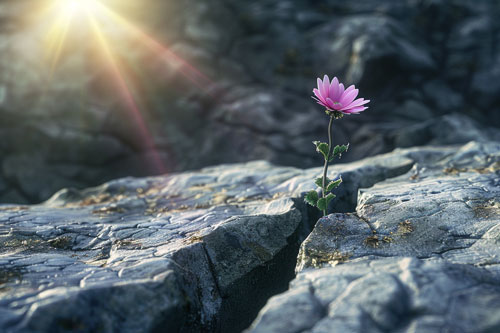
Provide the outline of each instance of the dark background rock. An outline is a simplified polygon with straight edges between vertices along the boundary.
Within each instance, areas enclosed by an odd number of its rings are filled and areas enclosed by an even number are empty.
[[[129,81],[150,137],[141,131],[112,78],[113,74],[88,29],[70,30],[60,61],[52,73],[43,45],[51,21],[39,21],[36,15],[40,0],[4,0],[0,7],[0,202],[39,202],[65,186],[85,187],[124,175],[148,175],[197,168],[221,163],[265,159],[277,164],[311,168],[321,162],[309,142],[326,137],[326,119],[321,109],[309,98],[316,78],[326,73],[358,86],[362,96],[372,100],[369,110],[360,116],[347,117],[335,124],[335,141],[351,143],[351,149],[342,161],[347,162],[402,146],[460,143],[481,138],[498,140],[499,127],[500,37],[500,5],[494,1],[440,0],[399,1],[283,0],[235,1],[221,0],[199,1],[107,1],[110,8],[122,14],[207,76],[191,73],[191,81],[181,74],[187,69],[171,58],[165,63],[128,35],[122,34],[113,39],[113,51]]]

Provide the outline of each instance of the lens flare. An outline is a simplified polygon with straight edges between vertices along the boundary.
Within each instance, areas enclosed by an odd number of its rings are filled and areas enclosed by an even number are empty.
[[[141,112],[125,79],[121,73],[117,62],[114,57],[113,53],[109,46],[109,44],[95,19],[89,15],[88,17],[92,28],[102,48],[102,50],[113,72],[119,90],[126,105],[127,106],[144,142],[153,152],[154,166],[158,172],[165,172],[165,168],[161,159],[158,153],[154,148],[154,142],[147,126],[141,114]]]
[[[187,61],[173,52],[166,46],[149,35],[124,17],[105,5],[102,1],[94,0],[51,0],[51,4],[43,11],[49,13],[49,19],[52,23],[46,37],[46,52],[51,65],[51,74],[56,70],[65,52],[71,52],[69,44],[74,45],[82,35],[81,31],[85,32],[84,36],[93,36],[97,43],[97,47],[104,63],[108,66],[117,91],[137,129],[145,146],[153,152],[155,168],[158,172],[165,172],[166,169],[159,154],[156,150],[153,138],[144,119],[144,115],[141,111],[134,95],[134,90],[132,85],[121,65],[120,54],[117,49],[118,45],[115,35],[118,31],[126,39],[140,42],[144,49],[160,60],[165,61],[168,66],[168,70],[175,70],[192,83],[209,95],[209,88],[213,83],[208,77]]]
[[[97,0],[58,0],[58,6],[60,6],[61,10],[67,14],[72,16],[75,12],[80,11],[86,11],[91,10],[95,7],[98,2]]]

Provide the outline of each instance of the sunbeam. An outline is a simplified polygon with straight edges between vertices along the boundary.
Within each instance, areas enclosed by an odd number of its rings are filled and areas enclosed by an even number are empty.
[[[46,56],[50,64],[51,77],[61,62],[64,55],[73,50],[72,46],[78,47],[78,38],[94,37],[97,42],[97,46],[102,58],[109,68],[118,93],[137,128],[142,141],[153,153],[154,167],[158,172],[165,172],[166,168],[160,156],[155,147],[154,141],[137,101],[137,94],[140,90],[134,89],[126,72],[121,68],[118,49],[119,45],[116,40],[116,33],[123,34],[123,41],[138,41],[148,53],[166,64],[165,70],[174,70],[205,94],[211,95],[212,80],[198,69],[176,54],[169,48],[133,24],[122,15],[117,13],[99,0],[52,0],[43,11],[46,22],[53,21],[45,37],[46,45]]]
[[[209,87],[214,83],[209,77],[161,43],[136,26],[101,2],[96,0],[54,0],[51,12],[58,11],[58,16],[48,34],[48,39],[49,43],[48,50],[52,67],[56,66],[60,58],[63,46],[68,36],[68,31],[71,27],[76,19],[81,19],[83,13],[90,13],[96,23],[103,25],[109,25],[112,21],[114,28],[120,28],[127,34],[129,38],[137,40],[150,50],[158,58],[164,60],[169,67],[179,72],[187,79],[205,92],[209,92]]]
[[[137,39],[144,44],[159,56],[166,61],[169,66],[176,69],[180,72],[193,83],[204,90],[213,83],[211,79],[186,61],[177,55],[164,45],[159,42],[131,23],[122,16],[113,11],[103,4],[101,3],[96,3],[96,6],[104,13],[119,25],[124,27]]]
[[[152,151],[156,170],[162,173],[166,171],[166,169],[157,151],[151,134],[144,120],[141,112],[126,81],[121,72],[118,64],[111,49],[110,49],[109,44],[101,30],[98,23],[90,12],[86,12],[91,27],[100,45],[102,51],[114,75],[118,89],[124,100],[127,107],[130,111],[133,120],[137,127],[144,142]]]
[[[47,36],[48,45],[47,48],[47,57],[50,63],[51,72],[52,74],[59,60],[65,41],[69,28],[72,18],[72,12],[68,16],[67,13],[61,13],[58,18],[53,25]]]

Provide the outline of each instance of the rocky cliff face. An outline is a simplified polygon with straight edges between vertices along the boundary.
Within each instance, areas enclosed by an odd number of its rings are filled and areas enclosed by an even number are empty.
[[[43,204],[30,206],[2,205],[0,211],[0,330],[8,332],[103,331],[181,331],[237,332],[247,328],[270,296],[285,292],[269,300],[249,330],[257,332],[357,332],[413,329],[417,332],[437,332],[443,327],[490,331],[498,329],[500,285],[498,265],[499,185],[500,146],[496,143],[472,142],[461,147],[410,148],[332,167],[330,178],[342,175],[344,182],[333,205],[338,213],[320,219],[314,228],[318,213],[305,206],[301,195],[313,188],[312,180],[321,170],[274,166],[265,162],[225,165],[194,172],[147,178],[125,178],[82,191],[63,190]],[[286,292],[288,282],[294,278],[294,269],[298,273]]]
[[[495,1],[386,1],[366,0],[351,2],[337,0],[181,1],[107,1],[108,5],[151,34],[210,78],[199,87],[172,64],[164,64],[139,43],[125,36],[113,39],[113,49],[129,80],[151,138],[146,140],[118,91],[109,70],[89,36],[75,32],[69,34],[67,47],[53,73],[45,60],[43,42],[51,22],[39,22],[32,14],[41,1],[25,0],[6,0],[0,6],[0,143],[0,202],[38,202],[46,199],[62,187],[72,186],[82,188],[127,175],[143,176],[169,171],[189,170],[222,163],[264,159],[276,164],[309,167],[317,164],[309,142],[325,136],[322,112],[309,97],[317,76],[327,73],[359,86],[364,97],[372,100],[371,109],[362,116],[345,119],[336,126],[335,137],[339,142],[350,141],[352,149],[346,161],[390,151],[394,148],[432,143],[449,144],[480,140],[470,133],[467,141],[457,140],[454,129],[464,132],[476,122],[498,127],[500,123],[497,110],[500,69],[498,5]],[[453,112],[460,114],[460,121],[440,117]],[[157,158],[163,161],[163,168],[155,164]]]

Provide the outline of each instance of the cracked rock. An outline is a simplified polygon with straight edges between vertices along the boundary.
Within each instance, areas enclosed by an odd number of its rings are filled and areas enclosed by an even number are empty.
[[[252,325],[248,332],[385,332],[390,331],[439,332],[443,330],[465,332],[493,332],[500,329],[500,253],[498,245],[500,225],[500,146],[497,142],[471,142],[454,151],[443,151],[438,155],[415,148],[405,153],[416,162],[408,173],[378,182],[371,187],[360,189],[355,212],[344,214],[332,214],[320,219],[307,239],[302,243],[296,266],[297,276],[287,292],[271,298]],[[324,314],[320,319],[311,316],[309,321],[297,324],[295,318],[300,315],[294,303],[307,295],[314,295],[322,305]],[[277,320],[277,315],[294,320]]]
[[[0,205],[0,330],[10,332],[77,330],[87,331],[160,330],[168,327],[178,331],[205,330],[218,332],[237,331],[247,327],[270,296],[286,289],[286,284],[292,279],[300,242],[310,233],[318,212],[305,206],[302,195],[315,187],[313,181],[321,172],[320,168],[302,170],[290,167],[278,167],[265,162],[254,162],[246,164],[223,165],[190,172],[147,178],[123,178],[87,190],[64,189],[43,204],[28,206]],[[329,177],[348,180],[338,191],[337,205],[348,210],[355,205],[358,189],[408,172],[416,162],[437,159],[451,154],[452,148],[423,148],[401,150],[352,163],[331,166]],[[320,306],[312,298],[299,296],[296,302],[312,313]]]

